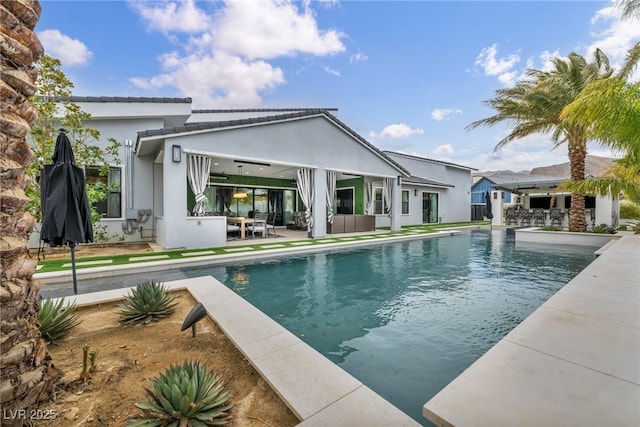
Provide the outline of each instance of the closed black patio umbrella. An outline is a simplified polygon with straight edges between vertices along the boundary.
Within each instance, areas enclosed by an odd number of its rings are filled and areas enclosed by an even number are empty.
[[[487,191],[485,195],[486,209],[486,216],[489,220],[493,219],[494,216],[492,212],[492,205],[491,196],[489,192]]]
[[[83,171],[75,165],[75,157],[70,142],[63,129],[60,129],[60,133],[57,138],[54,153],[52,157],[53,163],[45,166],[41,173],[41,209],[42,217],[41,240],[53,247],[69,245],[71,252],[73,283],[74,294],[77,294],[77,284],[75,264],[75,246],[79,243],[93,242],[93,230],[91,220],[91,212],[85,188],[85,179]]]

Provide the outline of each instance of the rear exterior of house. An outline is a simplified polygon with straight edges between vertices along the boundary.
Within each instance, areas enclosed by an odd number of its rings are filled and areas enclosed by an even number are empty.
[[[340,224],[363,216],[372,227],[387,226],[396,231],[403,225],[440,222],[469,221],[469,204],[470,168],[429,160],[382,152],[334,116],[335,109],[307,109],[191,110],[191,98],[146,98],[72,97],[69,100],[93,116],[85,125],[99,130],[101,135],[97,145],[106,146],[108,137],[123,143],[117,159],[113,159],[109,176],[93,178],[110,184],[113,190],[98,208],[104,217],[99,226],[113,240],[123,238],[125,242],[154,241],[165,249],[214,247],[226,245],[227,216],[250,216],[256,212],[275,212],[279,227],[291,223],[295,212],[305,215],[310,222],[309,237],[323,237],[330,233],[345,231]],[[37,246],[39,237],[35,232],[31,244]],[[233,198],[240,192],[245,197]],[[418,172],[408,172],[414,166]]]
[[[470,210],[471,172],[475,170],[469,167],[422,157],[394,152],[384,151],[389,157],[400,164],[410,172],[411,176],[403,180],[402,191],[402,225],[461,222],[471,221]]]

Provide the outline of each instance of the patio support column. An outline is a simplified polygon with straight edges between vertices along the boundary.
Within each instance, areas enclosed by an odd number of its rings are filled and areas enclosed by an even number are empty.
[[[313,222],[312,237],[317,238],[326,237],[326,228],[327,218],[326,211],[327,207],[326,198],[326,170],[323,168],[318,168],[314,170],[314,196],[312,218],[313,216]]]
[[[402,197],[401,198],[402,192],[401,178],[397,176],[394,181],[392,192],[392,201],[390,223],[391,231],[400,231],[401,227]]]
[[[492,202],[492,211],[493,217],[491,221],[491,225],[503,225],[505,222],[503,213],[504,211],[503,207],[504,205],[504,192],[501,190],[495,190],[491,192]]]
[[[166,249],[186,246],[182,238],[185,234],[184,225],[187,215],[187,168],[186,155],[181,162],[172,162],[172,152],[170,143],[165,143],[163,170],[163,222],[165,238],[164,239]]]

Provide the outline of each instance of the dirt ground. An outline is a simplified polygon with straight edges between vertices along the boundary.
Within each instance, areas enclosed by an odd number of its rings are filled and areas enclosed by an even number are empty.
[[[55,400],[41,405],[38,413],[44,418],[33,425],[50,427],[65,426],[125,426],[129,417],[142,413],[134,404],[146,400],[143,387],[150,387],[151,379],[160,375],[172,364],[195,360],[206,363],[209,369],[221,374],[227,390],[232,394],[232,426],[262,426],[282,427],[297,425],[299,421],[276,394],[214,323],[207,317],[196,324],[196,337],[192,338],[191,329],[180,331],[184,318],[196,303],[187,292],[173,293],[178,304],[174,313],[161,321],[144,326],[122,324],[119,320],[117,302],[79,309],[81,322],[60,345],[50,345],[49,349],[54,365],[65,374],[55,389]],[[89,345],[89,352],[97,351],[96,368],[87,380],[81,380],[83,345]]]

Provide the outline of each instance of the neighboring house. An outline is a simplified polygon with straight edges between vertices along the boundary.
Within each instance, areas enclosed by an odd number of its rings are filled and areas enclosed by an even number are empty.
[[[395,152],[385,151],[384,153],[410,172],[411,176],[402,180],[402,225],[411,225],[429,223],[436,223],[465,222],[470,220],[470,209],[469,196],[471,184],[471,172],[477,169],[447,162]]]
[[[309,231],[310,237],[324,237],[333,227],[327,223],[328,214],[366,216],[377,227],[385,225],[396,231],[405,223],[468,221],[469,168],[422,158],[416,170],[410,156],[385,154],[340,121],[333,113],[335,109],[287,109],[191,110],[191,98],[67,97],[93,117],[85,125],[101,131],[99,145],[112,138],[122,142],[119,158],[121,163],[114,162],[108,177],[91,176],[92,166],[85,167],[88,181],[99,180],[111,184],[112,190],[106,201],[97,207],[105,216],[100,225],[111,235],[124,233],[126,242],[153,241],[165,249],[225,246],[227,237],[227,216],[249,216],[254,212],[275,212],[277,226],[290,223],[295,211],[303,211],[312,224]],[[37,246],[39,236],[35,232],[30,245]],[[333,198],[327,195],[333,185]],[[410,173],[404,164],[410,166],[414,172]],[[414,208],[404,214],[408,206]]]

